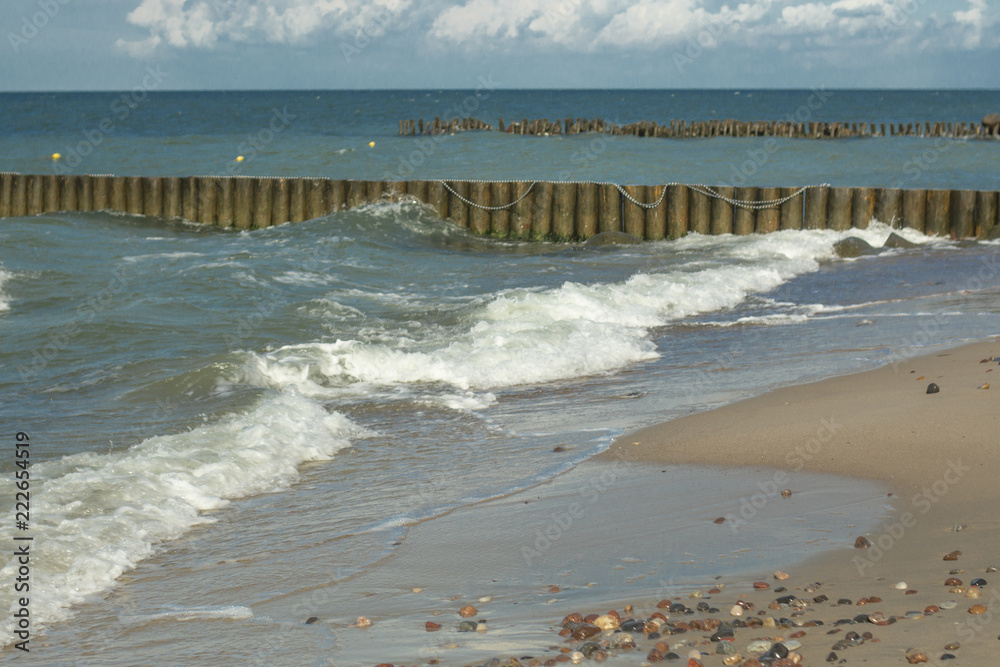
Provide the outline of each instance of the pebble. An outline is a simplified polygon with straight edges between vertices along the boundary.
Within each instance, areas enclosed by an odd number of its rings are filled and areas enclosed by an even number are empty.
[[[318,617],[312,616],[314,617],[309,617],[305,622],[305,624],[313,624],[319,621]]]
[[[943,558],[943,560],[948,561],[953,561],[958,560],[959,556],[961,556],[961,551],[957,550],[946,554]]]
[[[437,631],[441,629],[441,625],[430,621],[425,622],[425,630],[428,632],[432,632]]]
[[[772,644],[769,640],[755,640],[748,645],[746,650],[750,653],[764,653],[769,650]]]
[[[836,662],[840,659],[836,652],[832,652],[827,655],[826,661],[831,663]]]
[[[599,616],[592,623],[603,630],[613,630],[619,627],[620,624],[618,619],[610,615],[607,614]]]
[[[354,627],[362,628],[366,628],[372,626],[372,620],[366,617],[362,616],[358,617],[354,624],[353,623]]]
[[[945,660],[952,660],[956,658],[956,656],[952,654],[946,653],[940,657],[940,660],[944,661]]]
[[[789,489],[784,489],[781,494],[782,498],[788,498],[792,495],[792,491]],[[988,388],[988,385],[985,387]]]
[[[579,664],[583,661],[585,657],[583,653],[579,651],[572,651],[569,656],[572,664]]]
[[[969,608],[968,613],[975,615],[981,615],[987,611],[987,607],[981,604],[976,604]]]
[[[906,653],[907,662],[911,664],[926,663],[928,659],[925,653],[918,649],[909,649]]]
[[[467,621],[469,620],[460,622],[458,630],[460,632],[471,632],[476,631],[478,624],[474,621]]]
[[[986,573],[993,573],[998,571],[998,567],[991,566],[986,568]]]
[[[762,590],[770,588],[770,584],[766,582],[762,581],[757,581],[752,584],[754,589]]]
[[[475,631],[480,634],[484,634],[488,631],[488,627],[486,623],[481,622],[476,624]]]
[[[969,585],[979,587],[987,586],[988,584],[986,580],[982,578],[976,578],[971,581]]]
[[[954,577],[949,577],[944,583],[945,586],[961,586],[963,582],[959,579]]]
[[[905,582],[901,581],[894,585],[895,589],[900,590],[904,590],[908,589],[908,584]]]
[[[945,645],[943,649],[950,651],[956,650],[960,648],[960,644],[956,642],[952,642]]]
[[[869,548],[872,543],[864,536],[859,536],[855,542],[855,548]]]
[[[737,653],[727,657],[723,660],[724,665],[730,665],[728,666],[737,665],[742,662],[742,656],[738,653]]]
[[[461,607],[458,613],[461,617],[465,618],[469,618],[478,614],[478,610],[474,607],[470,605],[466,605]]]
[[[776,571],[773,576],[775,580],[783,581],[788,579],[790,575],[784,572]]]
[[[930,383],[927,388],[926,391],[927,394],[934,394],[939,393],[940,389],[936,383]],[[924,661],[926,661],[926,657],[925,659]]]
[[[981,595],[979,588],[974,587],[969,589],[965,596],[966,598],[973,599],[979,599]]]
[[[947,610],[955,609],[959,604],[955,601],[946,601],[939,604],[940,609]]]
[[[729,612],[733,617],[739,617],[743,615],[745,611],[743,607],[737,604],[732,606]]]
[[[486,603],[491,601],[492,600],[492,596],[483,596],[477,600],[481,603]]]
[[[928,615],[936,613],[940,611],[940,608],[936,605],[928,605],[924,610],[924,614]]]

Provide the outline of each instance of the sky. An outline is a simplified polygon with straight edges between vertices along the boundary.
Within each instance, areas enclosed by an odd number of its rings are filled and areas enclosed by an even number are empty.
[[[1000,0],[767,0],[739,3],[716,0],[172,0],[4,0],[0,5],[0,91],[126,90],[147,85],[166,90],[229,89],[471,89],[485,76],[499,88],[1000,88]]]

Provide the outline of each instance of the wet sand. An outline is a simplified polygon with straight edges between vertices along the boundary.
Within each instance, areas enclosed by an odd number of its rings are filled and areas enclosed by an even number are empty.
[[[797,477],[804,471],[825,472],[888,482],[893,510],[877,529],[864,533],[872,546],[831,551],[793,567],[786,582],[767,581],[805,599],[825,594],[830,601],[806,607],[803,619],[824,619],[826,628],[804,628],[801,652],[809,665],[823,662],[837,639],[849,631],[871,631],[878,640],[838,651],[839,658],[876,664],[906,664],[905,651],[920,647],[934,664],[947,652],[957,665],[1000,664],[1000,574],[987,571],[1000,565],[1000,392],[997,341],[988,341],[902,361],[876,370],[783,389],[708,412],[651,427],[621,437],[603,459],[623,455],[642,461],[746,466],[770,476],[751,503],[725,515],[726,523],[752,530],[754,522],[781,503],[791,503],[805,490]],[[868,624],[844,627],[842,632],[826,635],[831,621],[877,611],[897,617],[948,601],[957,602],[956,608],[883,626]],[[988,581],[977,600],[943,583],[953,575],[967,588],[974,577]],[[830,606],[842,597],[854,601],[875,595],[882,601],[861,607]],[[747,593],[760,610],[777,596],[770,590]],[[740,581],[721,595],[731,604]],[[976,603],[987,608],[981,616],[968,613]],[[813,582],[822,584],[815,593],[802,590]],[[939,393],[926,394],[930,382],[939,386]],[[957,560],[943,560],[944,555],[960,550]],[[958,649],[944,649],[951,641],[960,644]],[[793,493],[788,499],[779,495],[787,488]],[[788,615],[790,608],[767,613]],[[992,381],[993,389],[978,388]]]
[[[585,641],[559,635],[561,618],[572,612],[603,614],[611,610],[643,620],[660,611],[674,624],[709,619],[732,621],[731,608],[740,600],[754,605],[741,619],[791,619],[796,627],[748,627],[736,629],[734,646],[747,659],[753,640],[797,641],[805,665],[824,664],[835,644],[850,632],[873,634],[865,643],[835,650],[847,664],[906,664],[905,651],[921,648],[934,665],[945,652],[956,656],[954,665],[993,665],[1000,650],[998,609],[1000,574],[986,571],[1000,563],[997,472],[1000,468],[1000,388],[977,389],[1000,372],[997,362],[979,363],[1000,351],[1000,343],[986,342],[915,358],[875,370],[790,388],[627,434],[603,454],[549,483],[503,498],[463,508],[413,527],[393,556],[355,576],[252,605],[255,617],[299,626],[313,616],[316,631],[335,635],[336,650],[327,656],[336,665],[483,665],[493,658],[517,657],[524,666],[565,662]],[[638,646],[624,651],[609,647],[607,664],[648,664],[649,651],[661,640],[686,663],[690,651],[698,651],[703,665],[724,665],[710,630],[693,626],[685,633],[648,638],[645,632],[631,632]],[[988,582],[976,600],[943,584],[952,575],[966,585],[979,576]],[[485,621],[486,633],[459,632],[460,607],[475,606],[471,621]],[[656,606],[665,599],[693,608],[700,602],[711,608],[690,615]],[[880,613],[885,624],[836,625],[836,621]],[[905,614],[949,601],[956,607],[907,619]],[[768,608],[776,598],[791,594],[809,604]],[[609,644],[622,635],[603,632],[592,640]],[[371,628],[353,627],[358,616],[371,618]],[[871,541],[869,549],[853,548],[859,535]],[[969,615],[972,605],[983,604],[986,614]],[[955,562],[941,559],[956,549],[962,553]],[[774,570],[787,570],[788,580],[775,580]],[[427,621],[443,626],[433,633],[424,630]],[[925,393],[932,381],[941,392]]]

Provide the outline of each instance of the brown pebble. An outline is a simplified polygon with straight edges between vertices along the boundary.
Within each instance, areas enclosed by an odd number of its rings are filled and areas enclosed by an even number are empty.
[[[925,608],[924,613],[925,614],[932,614],[937,613],[941,610],[940,609],[937,605],[930,605]]]
[[[792,495],[792,491],[789,489],[784,489],[781,494],[782,498],[788,498]]]
[[[954,577],[949,577],[944,583],[945,586],[961,586],[963,582],[959,579]]]
[[[780,571],[776,571],[773,575],[775,579],[781,581],[786,580],[790,577],[789,576],[788,574]]]
[[[479,612],[476,608],[470,605],[466,605],[461,607],[458,613],[461,617],[465,618],[469,618],[476,615]]]
[[[864,536],[859,536],[855,542],[855,548],[869,548],[872,543]]]
[[[656,606],[659,608],[669,608],[671,604],[671,600],[663,599],[658,602]]]
[[[946,650],[956,650],[960,648],[960,644],[956,642],[953,642],[946,644],[944,648]]]
[[[869,598],[860,598],[856,603],[857,606],[863,606],[869,604],[870,601]]]
[[[660,641],[655,644],[654,648],[659,651],[663,654],[669,653],[669,646],[667,642],[663,641]]]
[[[583,622],[583,617],[578,612],[574,612],[564,617],[562,624],[564,626],[574,623],[578,623]]]
[[[654,647],[647,655],[646,659],[650,662],[658,662],[663,661],[664,657],[663,653]]]
[[[879,603],[883,601],[880,597],[875,596],[871,596],[873,597],[868,598],[869,602],[875,604],[875,603]]]
[[[560,592],[560,590],[559,586],[554,585],[550,585],[548,588],[548,592],[553,594],[556,593]]]
[[[911,589],[907,589],[904,594],[907,595],[911,595],[916,594],[919,592],[917,590]]]
[[[305,624],[313,624],[319,621],[318,617],[313,616],[313,617],[308,618],[305,622]]]
[[[721,593],[721,589],[719,588],[713,588],[709,590],[709,594],[712,595]]]
[[[954,561],[958,559],[962,552],[958,550],[956,550],[945,555],[943,558],[944,561]]]
[[[757,581],[753,583],[753,587],[756,589],[768,589],[770,588],[770,584],[766,582],[761,581]]]
[[[984,383],[977,388],[979,389],[988,390],[990,387],[990,383]]]
[[[987,611],[987,607],[981,604],[976,604],[969,608],[968,613],[975,615],[981,615]]]
[[[715,519],[713,523],[717,525],[721,525],[725,523],[726,519],[723,517],[719,517]]]
[[[441,629],[441,625],[430,621],[425,622],[425,628],[427,632],[432,632],[437,631]]]
[[[563,446],[559,445],[559,446],[554,447],[552,451],[555,453],[563,452],[567,449]]]
[[[806,635],[806,632],[800,630],[790,635],[790,638],[794,639],[798,639]]]
[[[917,649],[911,649],[906,652],[906,658],[908,663],[913,664],[922,663],[926,663],[928,659],[925,653]]]

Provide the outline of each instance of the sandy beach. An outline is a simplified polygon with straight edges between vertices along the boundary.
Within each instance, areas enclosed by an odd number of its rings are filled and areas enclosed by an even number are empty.
[[[794,567],[785,582],[762,577],[772,589],[784,585],[790,593],[808,601],[821,594],[830,600],[804,608],[806,618],[824,620],[826,628],[806,628],[799,640],[805,665],[824,662],[834,644],[850,630],[872,632],[877,641],[837,651],[839,658],[873,664],[906,664],[906,651],[919,648],[934,664],[946,654],[956,657],[954,664],[983,665],[998,664],[1000,624],[996,616],[1000,579],[990,568],[1000,567],[997,471],[1000,467],[997,433],[1000,428],[998,387],[988,388],[997,370],[1000,345],[994,340],[895,362],[875,370],[782,389],[758,397],[628,434],[602,457],[608,459],[627,451],[631,458],[646,461],[753,467],[771,475],[752,502],[723,516],[728,524],[752,523],[773,504],[792,502],[803,489],[796,476],[805,471],[832,473],[885,481],[892,491],[888,501],[896,512],[875,530],[864,534],[871,546],[858,549],[849,544]],[[835,620],[879,611],[890,624],[843,626],[843,632],[826,635]],[[771,590],[748,593],[745,597],[764,610],[776,596]],[[969,593],[970,583],[979,577],[989,583]],[[874,596],[881,601],[858,608],[858,600]],[[853,601],[854,607],[832,606],[841,598]],[[933,604],[943,609],[934,614],[922,613]],[[936,384],[940,392],[927,394],[929,384]],[[962,584],[945,585],[952,576]],[[788,488],[791,497],[779,497]]]
[[[577,649],[610,664],[648,664],[662,656],[709,665],[794,664],[753,660],[774,642],[784,642],[805,665],[827,663],[907,664],[907,650],[920,649],[932,664],[950,654],[958,665],[995,665],[1000,624],[994,617],[1000,577],[989,569],[1000,564],[996,538],[996,471],[997,389],[979,389],[993,379],[1000,345],[992,340],[905,360],[875,370],[792,387],[624,435],[608,451],[551,482],[507,497],[481,503],[414,527],[393,557],[356,576],[253,607],[256,616],[312,618],[317,631],[334,632],[339,649],[336,664],[355,664],[540,665],[571,661]],[[604,615],[611,611],[646,623],[629,633],[637,646],[621,646],[622,631],[576,638],[559,621],[569,614]],[[730,649],[741,657],[719,654],[718,623],[736,621]],[[669,620],[658,629],[649,624],[657,612]],[[460,622],[469,620],[483,632],[460,631]],[[467,619],[458,612],[466,606],[476,608]],[[359,616],[372,620],[371,627],[358,627]],[[854,548],[860,536],[871,546]],[[984,614],[968,613],[978,603]]]

